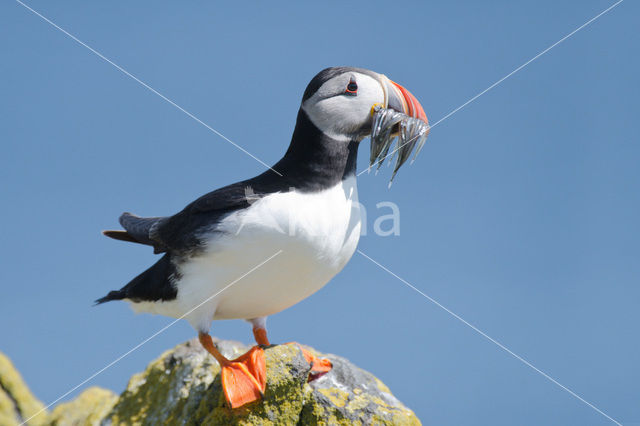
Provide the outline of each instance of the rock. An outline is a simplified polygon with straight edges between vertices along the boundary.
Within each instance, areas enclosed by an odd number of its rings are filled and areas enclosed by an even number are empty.
[[[119,397],[111,391],[97,387],[91,387],[79,394],[73,401],[57,405],[49,417],[48,424],[52,426],[78,426],[82,425],[89,426],[99,425],[101,421],[111,410]]]
[[[267,369],[267,383],[264,399],[234,410],[228,408],[221,388],[219,364],[201,347],[196,338],[166,352],[149,364],[145,371],[132,376],[124,392],[118,397],[110,391],[94,387],[87,389],[72,401],[58,405],[51,414],[44,411],[29,421],[29,425],[73,426],[88,425],[114,426],[119,425],[288,425],[293,424],[316,425],[420,425],[419,421],[413,412],[400,403],[383,383],[369,373],[360,369],[342,357],[318,353],[311,348],[305,347],[316,356],[329,358],[333,364],[333,370],[317,379],[307,383],[310,367],[297,344],[275,345],[265,349]],[[43,408],[42,404],[33,397],[8,359],[0,354],[0,426],[17,425]],[[216,341],[217,346],[227,358],[235,358],[250,349],[235,341]]]
[[[405,407],[394,397],[386,386],[371,374],[360,369],[343,358],[332,355],[320,354],[309,348],[316,356],[330,358],[334,367],[331,372],[307,384],[310,367],[305,360],[299,347],[295,345],[276,345],[265,349],[267,369],[267,387],[263,400],[232,411],[226,406],[221,386],[218,364],[195,339],[178,346],[151,363],[144,372],[133,376],[125,390],[103,424],[136,424],[143,425],[166,424],[197,425],[201,424],[248,425],[277,424],[342,424],[346,425],[364,424],[420,425],[419,421],[412,411]],[[237,342],[218,341],[217,345],[225,356],[233,358],[245,352],[248,348]]]
[[[4,354],[0,353],[0,425],[5,426],[9,426],[18,425],[29,419],[27,425],[41,425],[45,423],[47,418],[47,414],[42,403],[34,397],[11,362]]]

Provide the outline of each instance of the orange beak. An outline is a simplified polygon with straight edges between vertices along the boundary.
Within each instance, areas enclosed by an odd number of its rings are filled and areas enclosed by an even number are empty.
[[[383,85],[387,96],[387,107],[395,110],[396,111],[421,120],[428,124],[428,120],[423,108],[414,95],[401,85],[389,79],[385,76],[382,76],[384,81]]]
[[[389,79],[385,75],[378,74],[384,94],[384,102],[375,104],[371,110],[373,118],[371,136],[371,144],[370,167],[377,162],[377,170],[381,166],[384,160],[390,156],[396,154],[396,162],[390,184],[399,168],[407,161],[414,150],[414,160],[424,145],[429,132],[428,120],[423,108],[416,98],[405,88]],[[393,141],[397,138],[396,148],[389,152]]]

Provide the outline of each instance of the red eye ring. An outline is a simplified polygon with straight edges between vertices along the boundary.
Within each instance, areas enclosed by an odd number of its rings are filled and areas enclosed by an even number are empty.
[[[355,95],[357,94],[358,86],[354,79],[351,79],[346,88],[345,92],[346,94]]]

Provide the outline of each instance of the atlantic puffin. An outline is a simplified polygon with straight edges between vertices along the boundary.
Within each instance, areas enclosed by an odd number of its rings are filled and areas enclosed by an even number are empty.
[[[266,387],[266,368],[263,347],[270,344],[266,330],[266,318],[300,302],[320,289],[345,266],[354,253],[360,237],[361,225],[356,180],[356,157],[359,144],[371,131],[373,109],[378,105],[427,122],[427,118],[421,105],[408,90],[379,73],[355,67],[331,67],[321,71],[311,80],[304,92],[290,144],[284,156],[270,169],[255,177],[223,187],[200,197],[171,217],[140,217],[124,212],[118,220],[124,229],[103,231],[104,235],[115,239],[152,246],[155,253],[163,255],[157,262],[122,288],[96,300],[96,304],[117,300],[126,300],[135,311],[186,319],[195,328],[202,346],[220,363],[222,384],[227,402],[233,409],[261,398]],[[256,345],[238,359],[229,360],[218,351],[209,334],[212,320],[243,319],[252,323]],[[311,366],[311,379],[331,370],[331,363],[303,351]]]

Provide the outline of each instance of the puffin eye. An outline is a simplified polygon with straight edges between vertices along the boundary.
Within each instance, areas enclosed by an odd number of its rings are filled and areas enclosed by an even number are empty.
[[[345,90],[345,94],[353,95],[357,95],[358,86],[356,82],[352,79],[351,79]]]

